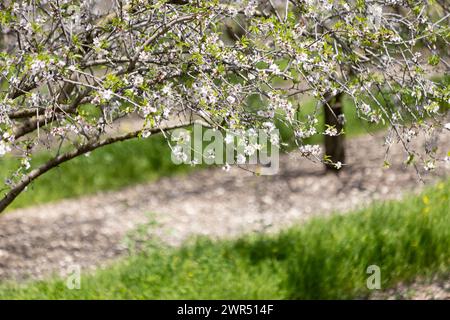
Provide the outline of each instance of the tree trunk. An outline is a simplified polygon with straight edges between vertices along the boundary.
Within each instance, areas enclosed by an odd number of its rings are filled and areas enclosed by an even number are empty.
[[[328,104],[323,105],[324,109],[325,123],[325,131],[329,125],[330,126],[336,128],[337,132],[340,133],[344,127],[343,105],[342,102],[343,94],[339,92],[336,96],[332,97],[327,97]],[[344,165],[345,161],[345,155],[344,134],[338,134],[337,136],[333,136],[325,135],[325,153],[328,157],[333,163],[326,163],[325,166],[327,171],[337,172],[339,169],[333,164],[339,162]]]

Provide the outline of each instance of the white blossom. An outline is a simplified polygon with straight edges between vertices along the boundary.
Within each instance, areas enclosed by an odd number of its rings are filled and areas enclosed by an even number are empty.
[[[33,74],[37,74],[41,72],[46,66],[46,62],[38,59],[31,64],[31,73]]]
[[[107,101],[108,101],[112,98],[114,93],[113,92],[112,90],[108,89],[109,90],[105,90],[100,92],[101,98]]]
[[[271,64],[269,67],[270,72],[276,75],[282,74],[281,73],[279,66],[276,64]]]
[[[431,161],[426,161],[424,167],[425,170],[428,171],[433,171],[435,168],[435,162],[430,160]]]
[[[151,130],[143,130],[141,135],[144,139],[149,137],[151,134]]]
[[[5,143],[4,141],[0,141],[0,157],[5,155],[7,153],[11,151],[11,150],[10,146]]]
[[[226,144],[230,144],[234,143],[234,135],[233,135],[229,133],[227,133],[224,140]]]
[[[133,84],[136,88],[137,87],[141,86],[144,82],[144,78],[140,75],[136,75],[133,80]]]
[[[235,103],[236,99],[234,96],[231,95],[226,98],[226,99],[228,103],[233,104]]]
[[[359,108],[363,114],[368,115],[372,110],[369,104],[365,103],[362,103]]]
[[[258,5],[258,1],[256,0],[249,0],[248,3],[244,9],[244,14],[248,17],[249,17],[253,16],[256,12],[257,7]]]
[[[25,168],[23,169],[28,170],[31,166],[29,160],[30,159],[25,158],[21,160],[21,165]]]
[[[224,163],[226,164],[222,167],[222,171],[223,170],[227,172],[229,172],[231,168],[231,167],[228,163]]]
[[[183,147],[179,145],[175,145],[172,149],[172,152],[175,157],[180,161],[184,163],[187,161],[188,157],[189,156],[185,153]]]
[[[336,136],[338,135],[338,131],[337,130],[335,127],[329,127],[325,130],[324,134],[330,136]]]
[[[320,155],[321,149],[319,145],[314,145],[306,144],[308,145],[303,145],[299,147],[299,150],[303,156],[312,156],[317,157]]]
[[[236,160],[237,164],[241,164],[241,165],[246,163],[246,157],[242,154],[239,153],[237,156]]]

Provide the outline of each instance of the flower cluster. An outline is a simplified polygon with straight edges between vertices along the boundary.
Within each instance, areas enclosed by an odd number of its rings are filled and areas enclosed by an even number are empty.
[[[305,144],[305,139],[319,133],[330,136],[341,134],[333,127],[318,130],[319,107],[304,112],[303,101],[314,100],[318,106],[328,103],[330,95],[345,94],[355,107],[358,116],[370,122],[389,124],[407,149],[417,135],[402,129],[404,124],[412,121],[419,124],[417,130],[424,129],[423,123],[429,121],[431,130],[442,128],[442,114],[450,102],[450,87],[447,80],[440,80],[449,70],[448,50],[450,29],[448,25],[449,8],[434,2],[419,0],[408,1],[398,0],[333,1],[327,0],[264,1],[248,0],[237,2],[213,0],[187,1],[163,0],[146,1],[142,0],[92,1],[61,0],[56,4],[50,1],[3,1],[0,5],[0,30],[11,35],[0,57],[0,157],[13,151],[22,159],[31,159],[43,141],[56,148],[63,143],[75,150],[81,145],[95,146],[110,135],[115,123],[129,116],[142,119],[139,136],[146,137],[157,128],[163,129],[173,123],[189,124],[199,118],[213,128],[232,131],[265,128],[269,130],[279,120],[290,127],[302,156],[320,158],[320,146]],[[247,145],[246,155],[250,155],[259,146]],[[429,169],[438,162],[423,164]]]

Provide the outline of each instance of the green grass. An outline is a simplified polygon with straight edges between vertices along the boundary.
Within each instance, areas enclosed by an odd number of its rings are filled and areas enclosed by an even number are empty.
[[[340,299],[365,297],[370,293],[366,287],[368,265],[378,265],[381,269],[381,288],[387,288],[401,281],[408,281],[420,276],[450,273],[450,180],[430,188],[419,196],[410,196],[401,201],[381,203],[357,212],[325,218],[316,218],[301,226],[293,227],[278,234],[246,236],[238,240],[214,241],[202,239],[181,248],[166,248],[156,244],[144,254],[135,255],[125,259],[104,270],[82,277],[80,290],[67,290],[64,280],[58,279],[21,284],[0,284],[0,298],[29,299],[194,299]]]

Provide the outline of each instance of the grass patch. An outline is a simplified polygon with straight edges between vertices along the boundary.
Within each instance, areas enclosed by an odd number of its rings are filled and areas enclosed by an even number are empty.
[[[419,196],[410,196],[401,201],[380,203],[363,210],[344,215],[336,215],[326,218],[316,218],[301,226],[293,227],[279,234],[246,236],[238,240],[215,241],[200,239],[181,248],[167,248],[157,245],[141,254],[125,259],[109,268],[83,277],[80,290],[67,290],[64,280],[56,279],[19,285],[12,283],[0,285],[0,299],[213,299],[341,299],[363,297],[370,293],[366,287],[368,265],[378,265],[381,269],[381,288],[387,288],[401,281],[411,280],[418,276],[429,276],[450,271],[450,200],[449,196],[450,180],[430,188]]]

